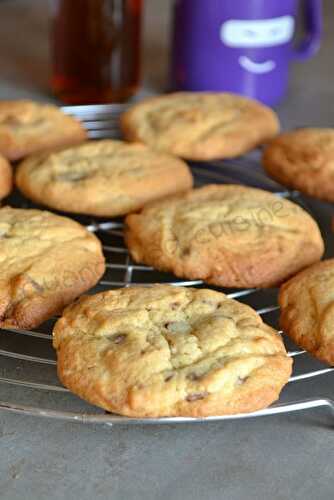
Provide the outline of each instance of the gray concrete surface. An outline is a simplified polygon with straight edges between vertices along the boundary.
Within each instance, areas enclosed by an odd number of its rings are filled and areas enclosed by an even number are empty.
[[[324,409],[292,415],[284,415],[253,420],[208,424],[148,427],[114,427],[74,424],[20,416],[0,412],[0,498],[5,500],[74,499],[86,500],[111,498],[115,500],[203,500],[287,500],[333,500],[334,444],[334,421]],[[41,99],[49,99],[47,88],[48,68],[46,2],[42,0],[30,1],[4,1],[0,2],[0,98],[29,96]],[[333,0],[326,0],[325,37],[320,54],[310,62],[293,66],[289,95],[278,111],[285,127],[316,124],[330,127],[334,122]],[[147,0],[146,22],[149,29],[146,41],[150,56],[146,58],[146,84],[159,89],[163,84],[166,67],[167,14],[170,1]],[[324,376],[315,383],[319,396],[334,397],[332,376]],[[294,384],[293,390],[295,397],[306,395],[308,382]]]

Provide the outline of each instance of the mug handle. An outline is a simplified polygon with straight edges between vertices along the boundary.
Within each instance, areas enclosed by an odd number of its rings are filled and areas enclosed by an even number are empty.
[[[302,61],[311,57],[316,54],[320,47],[323,29],[323,21],[322,0],[304,0],[304,14],[306,26],[306,34],[305,38],[298,47],[294,51],[293,58]]]

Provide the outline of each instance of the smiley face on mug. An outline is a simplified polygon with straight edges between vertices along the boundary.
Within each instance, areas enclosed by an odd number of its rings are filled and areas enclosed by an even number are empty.
[[[241,54],[238,58],[238,64],[246,71],[255,74],[265,74],[273,71],[276,67],[276,60],[264,57],[266,52],[260,49],[271,48],[286,44],[290,42],[293,36],[295,22],[293,16],[284,16],[270,19],[252,20],[243,20],[231,19],[223,23],[220,30],[220,38],[224,45],[231,48],[244,49],[246,53],[251,49],[258,49],[252,51],[255,57],[250,57],[249,54]]]

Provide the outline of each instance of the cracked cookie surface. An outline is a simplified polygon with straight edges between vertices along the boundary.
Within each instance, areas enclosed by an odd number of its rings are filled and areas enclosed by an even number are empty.
[[[12,189],[13,183],[13,179],[12,168],[6,158],[5,158],[0,155],[0,200],[8,195],[9,195]]]
[[[109,411],[134,417],[185,416],[198,417],[249,412],[264,408],[277,399],[282,388],[290,377],[292,361],[287,355],[282,341],[278,333],[264,323],[259,315],[248,306],[233,300],[221,293],[209,290],[157,285],[153,287],[130,287],[81,298],[66,309],[54,328],[53,341],[57,354],[58,375],[63,384],[80,397]]]
[[[229,287],[267,287],[276,285],[307,266],[319,260],[324,252],[324,244],[317,224],[307,212],[297,205],[263,190],[235,185],[208,185],[202,188],[195,189],[183,195],[179,195],[149,204],[138,214],[129,215],[126,219],[125,239],[133,259],[164,271],[169,271],[180,277],[192,279],[200,279],[215,285]]]
[[[316,264],[303,271],[287,282],[280,288],[279,303],[281,308],[280,323],[283,329],[297,345],[306,350],[322,361],[334,366],[334,259],[329,259]]]
[[[144,145],[127,143],[113,140],[90,141],[81,145],[53,153],[36,155],[28,158],[19,165],[16,175],[16,184],[26,196],[34,201],[59,210],[101,216],[119,216],[138,210],[146,203],[164,196],[188,190],[192,187],[192,177],[189,167],[181,160],[168,155],[152,151]]]
[[[255,101],[237,95],[226,93],[205,93],[181,92],[147,99],[133,106],[121,116],[121,124],[124,135],[127,140],[144,143],[157,150],[165,151],[190,160],[210,160],[238,156],[269,140],[279,132],[279,122],[275,113],[269,108]]]
[[[0,328],[34,328],[56,313],[82,293],[94,286],[103,273],[105,266],[100,242],[96,237],[75,221],[45,211],[5,207],[0,209]]]
[[[305,129],[299,129],[282,134],[270,142],[263,155],[263,165],[267,173],[281,184],[298,190],[308,195],[321,199],[329,201],[334,201],[334,129],[327,128],[307,128]]]
[[[85,140],[87,134],[80,122],[70,116],[65,114],[56,106],[24,100],[16,101],[0,101],[0,153],[7,158],[11,160],[17,160],[33,153],[67,145],[76,144]]]

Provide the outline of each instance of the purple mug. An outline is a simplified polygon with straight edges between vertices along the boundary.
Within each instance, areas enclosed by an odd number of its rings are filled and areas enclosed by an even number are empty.
[[[306,36],[298,47],[294,46],[295,21],[299,5],[299,0],[176,0],[175,4],[171,77],[172,90],[211,91],[229,91],[252,97],[270,105],[277,103],[287,90],[289,62],[293,60],[304,60],[315,54],[320,46],[322,31],[322,0],[301,0],[306,24]]]

